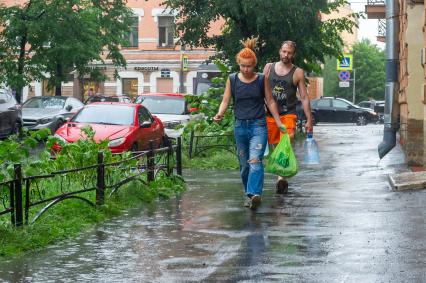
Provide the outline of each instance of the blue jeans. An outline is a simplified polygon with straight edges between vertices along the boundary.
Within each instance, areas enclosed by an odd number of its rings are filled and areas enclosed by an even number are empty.
[[[239,158],[240,172],[246,195],[261,195],[263,190],[264,173],[263,158],[264,153],[267,143],[267,133],[266,118],[259,118],[261,119],[242,120],[236,119],[234,132],[237,149],[237,153]]]

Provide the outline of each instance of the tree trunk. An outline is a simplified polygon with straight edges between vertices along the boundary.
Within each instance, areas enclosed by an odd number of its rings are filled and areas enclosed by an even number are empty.
[[[61,96],[62,94],[62,90],[61,86],[62,82],[57,80],[56,81],[55,92],[55,96]],[[62,76],[62,65],[58,63],[56,65],[56,78],[61,78]]]
[[[61,85],[57,86],[59,85],[55,86],[55,96],[61,96],[62,94],[62,90]]]
[[[20,50],[18,60],[18,76],[21,78],[25,77],[24,76],[25,56],[26,51],[25,49],[27,41],[27,31],[25,30],[22,35],[22,37],[20,41]],[[11,86],[16,89],[16,99],[19,104],[23,103],[22,102],[22,94],[24,85],[24,81],[22,80],[23,81],[20,80],[17,84],[16,86]]]

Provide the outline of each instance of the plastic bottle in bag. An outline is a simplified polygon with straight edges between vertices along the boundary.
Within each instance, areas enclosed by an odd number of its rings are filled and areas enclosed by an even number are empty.
[[[307,164],[313,165],[314,164],[319,164],[320,159],[319,156],[318,144],[317,143],[313,137],[313,133],[307,133],[307,138],[304,142],[304,163]]]

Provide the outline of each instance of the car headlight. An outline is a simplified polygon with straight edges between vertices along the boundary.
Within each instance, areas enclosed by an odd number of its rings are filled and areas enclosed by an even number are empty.
[[[54,137],[59,139],[60,140],[65,143],[69,143],[68,142],[65,138],[58,134],[54,134]]]
[[[45,124],[49,123],[53,121],[53,118],[51,117],[49,118],[43,118],[38,120],[38,123],[41,124]]]
[[[163,123],[164,127],[168,129],[174,129],[178,128],[181,124],[181,121],[167,121]]]
[[[115,147],[120,145],[124,143],[125,139],[123,136],[122,138],[118,138],[110,141],[108,145],[110,147]]]

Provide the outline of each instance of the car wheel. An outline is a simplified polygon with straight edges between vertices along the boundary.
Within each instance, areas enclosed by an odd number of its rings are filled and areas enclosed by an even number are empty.
[[[356,124],[356,125],[360,126],[365,125],[367,124],[367,120],[365,116],[364,115],[360,115],[357,117]]]
[[[137,143],[133,143],[130,149],[131,152],[138,152],[139,151],[138,146],[138,144]]]

